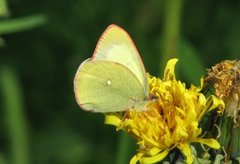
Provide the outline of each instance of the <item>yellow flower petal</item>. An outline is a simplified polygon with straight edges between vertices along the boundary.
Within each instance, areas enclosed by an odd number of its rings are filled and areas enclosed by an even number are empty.
[[[193,142],[198,142],[206,145],[214,149],[219,149],[221,147],[217,140],[213,139],[205,139],[201,138],[197,138],[192,141]]]
[[[161,152],[160,152],[161,150],[157,148],[151,148],[153,149],[149,150],[150,151],[146,153],[148,153],[149,157],[144,157],[144,153],[140,151],[139,153],[133,156],[130,162],[130,164],[136,164],[139,160],[142,163],[155,163],[160,161],[166,157],[169,152],[169,150],[165,150]]]
[[[209,107],[208,111],[212,111],[211,110],[216,108],[220,106],[220,109],[224,109],[225,108],[225,104],[223,100],[218,98],[214,96],[211,96],[210,98],[212,102],[211,101],[212,104],[210,108]],[[224,112],[222,110],[218,112]]]
[[[211,96],[207,98],[207,102],[205,106],[201,112],[198,117],[198,121],[200,121],[202,117],[205,113],[210,111],[216,108],[220,109],[218,111],[218,113],[221,113],[225,107],[225,105],[223,101],[223,100],[220,99],[212,95],[213,96]]]
[[[135,155],[134,155],[130,161],[130,164],[136,164],[141,158],[144,154],[145,153],[139,153]]]
[[[154,155],[155,156],[144,156],[144,153],[140,152],[138,154],[134,155],[132,159],[130,160],[130,164],[136,164],[139,160],[141,164],[142,163],[147,164],[154,163],[158,162],[162,160],[168,155],[169,151],[169,149],[167,149],[163,151]]]
[[[191,151],[191,149],[189,145],[190,144],[180,144],[178,147],[184,155],[186,158],[186,163],[190,164],[193,163],[193,155]]]
[[[116,127],[120,126],[120,125],[122,121],[120,118],[115,115],[111,114],[113,115],[105,115],[105,122],[103,123],[116,126],[118,126]]]
[[[148,153],[152,156],[154,156],[160,152],[162,150],[160,149],[155,147],[151,149],[150,149]]]
[[[179,59],[174,58],[172,60],[171,58],[168,62],[164,72],[164,76],[163,80],[166,81],[171,80],[175,80],[175,76],[174,69],[176,64],[178,60]]]
[[[148,157],[142,157],[140,160],[141,163],[147,164],[154,163],[158,162],[162,160],[168,155],[169,151],[169,149],[165,149],[165,150],[159,153],[154,156]]]

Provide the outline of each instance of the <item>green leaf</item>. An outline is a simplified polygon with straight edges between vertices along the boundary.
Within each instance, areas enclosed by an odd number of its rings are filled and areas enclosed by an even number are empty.
[[[46,21],[46,19],[44,15],[41,15],[37,14],[39,15],[34,15],[25,17],[23,18],[19,18],[4,20],[0,21],[0,35],[12,33],[17,32],[28,30],[32,29],[44,24]]]
[[[180,60],[179,64],[181,72],[190,82],[196,84],[200,84],[200,80],[201,76],[203,76],[205,72],[204,71],[205,67],[204,67],[203,63],[198,56],[197,52],[194,48],[189,42],[183,40],[180,42],[179,51],[179,56],[178,57]]]

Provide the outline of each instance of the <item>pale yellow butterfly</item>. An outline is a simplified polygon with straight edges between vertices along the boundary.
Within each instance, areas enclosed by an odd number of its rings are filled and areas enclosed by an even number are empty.
[[[92,58],[88,59],[81,64],[78,69],[74,81],[74,90],[76,99],[81,108],[88,111],[99,112],[103,113],[110,112],[116,112],[125,111],[131,108],[134,108],[140,110],[144,110],[149,100],[149,87],[147,81],[145,69],[139,54],[132,40],[126,31],[116,25],[110,25],[101,36],[98,42]]]

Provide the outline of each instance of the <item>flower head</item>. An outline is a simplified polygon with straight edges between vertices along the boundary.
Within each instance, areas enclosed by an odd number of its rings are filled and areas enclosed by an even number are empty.
[[[240,125],[240,117],[239,113],[240,109],[239,107],[240,97],[240,61],[238,60],[225,60],[215,65],[209,70],[207,75],[204,80],[205,82],[205,86],[206,90],[208,88],[212,85],[214,86],[215,90],[214,94],[225,102],[226,106],[225,110],[228,116],[230,116],[234,117],[235,122]]]
[[[175,148],[177,148],[185,155],[187,163],[193,163],[193,156],[190,147],[190,142],[198,142],[209,146],[215,149],[221,148],[219,144],[215,139],[204,139],[200,137],[202,130],[199,126],[199,122],[205,113],[219,106],[224,106],[224,103],[219,99],[213,96],[207,98],[200,92],[201,88],[196,87],[192,85],[188,90],[184,83],[176,80],[174,70],[177,59],[171,59],[167,64],[165,69],[164,76],[162,80],[158,78],[148,75],[148,81],[150,88],[150,94],[157,98],[157,100],[148,104],[146,111],[139,112],[138,110],[132,109],[126,112],[124,116],[120,116],[117,114],[106,115],[105,123],[117,126],[118,130],[122,129],[136,138],[138,142],[139,148],[138,153],[132,158],[130,163],[137,163],[138,160],[141,163],[154,163],[162,160],[167,156],[169,152]]]

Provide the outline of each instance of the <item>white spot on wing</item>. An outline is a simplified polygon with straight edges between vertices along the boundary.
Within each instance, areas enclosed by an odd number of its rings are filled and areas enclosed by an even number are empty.
[[[112,81],[111,80],[107,80],[107,82],[106,82],[109,87],[112,83]]]

